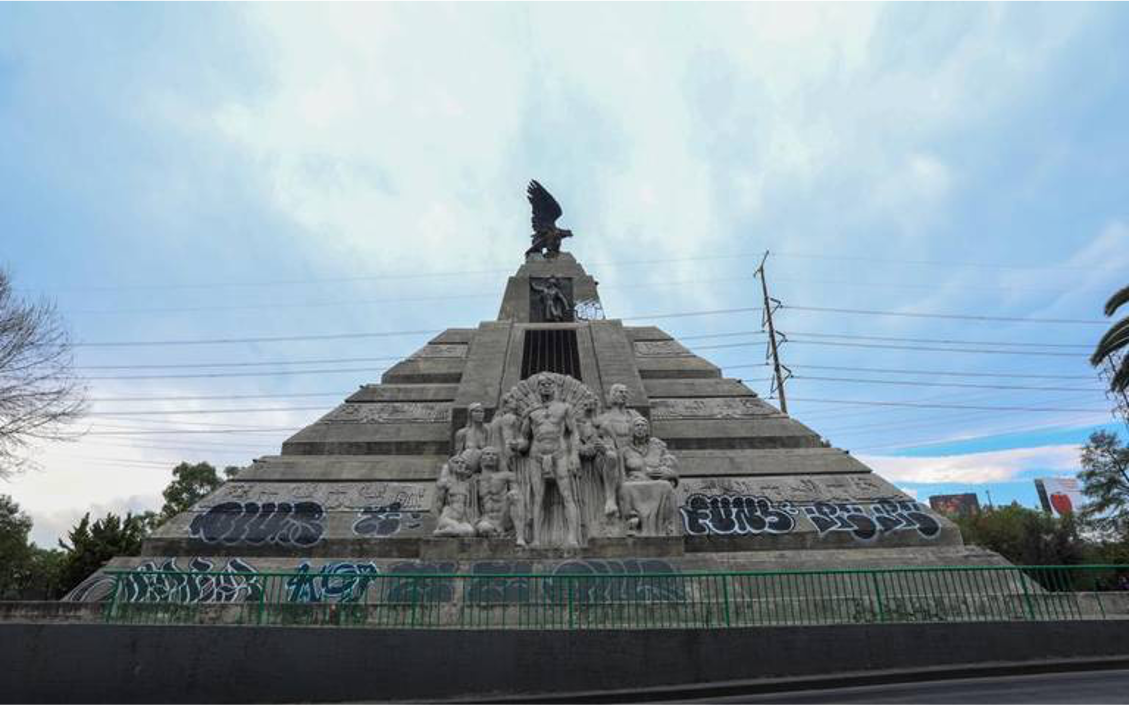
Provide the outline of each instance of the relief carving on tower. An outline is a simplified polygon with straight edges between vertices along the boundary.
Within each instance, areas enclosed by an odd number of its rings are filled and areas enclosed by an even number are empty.
[[[320,419],[320,423],[448,423],[451,418],[451,404],[447,402],[364,402],[362,403],[344,403]]]
[[[626,407],[627,387],[617,384],[608,391],[609,407],[601,411],[597,396],[581,382],[566,375],[541,372],[519,383],[502,397],[500,409],[487,427],[476,414],[456,438],[456,455],[444,466],[437,484],[435,512],[441,517],[436,536],[514,536],[517,544],[544,547],[583,547],[593,537],[672,536],[680,535],[675,490],[678,483],[677,461],[662,441],[651,436],[649,422],[637,412]]]

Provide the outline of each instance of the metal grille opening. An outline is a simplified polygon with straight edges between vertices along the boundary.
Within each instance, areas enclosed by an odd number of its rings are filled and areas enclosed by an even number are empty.
[[[526,330],[524,338],[521,378],[525,379],[534,374],[541,372],[551,372],[563,374],[581,380],[577,334],[575,330],[535,330]]]

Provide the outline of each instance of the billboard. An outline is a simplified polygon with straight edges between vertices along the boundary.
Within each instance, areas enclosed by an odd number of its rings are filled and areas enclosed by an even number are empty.
[[[977,514],[980,509],[978,497],[975,493],[964,493],[960,494],[938,495],[929,496],[930,507],[939,514],[965,517]]]
[[[1081,487],[1076,478],[1070,477],[1063,478],[1035,478],[1036,489],[1042,506],[1045,511],[1060,517],[1078,512],[1086,502],[1085,496],[1082,494]]]

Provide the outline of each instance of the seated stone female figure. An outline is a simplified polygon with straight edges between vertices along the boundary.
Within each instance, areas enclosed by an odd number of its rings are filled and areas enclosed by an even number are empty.
[[[677,507],[674,489],[678,482],[677,461],[669,451],[663,441],[651,436],[649,422],[642,416],[632,421],[632,441],[622,451],[626,477],[621,487],[620,500],[621,508],[626,518],[629,533],[641,536],[673,536],[678,535]]]

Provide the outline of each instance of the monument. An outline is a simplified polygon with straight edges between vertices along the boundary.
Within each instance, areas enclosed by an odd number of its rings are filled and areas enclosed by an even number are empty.
[[[826,445],[818,434],[759,398],[756,393],[655,326],[630,326],[613,318],[577,316],[577,311],[602,311],[596,282],[560,243],[574,234],[555,225],[564,211],[548,191],[535,181],[528,186],[534,232],[523,262],[507,283],[496,318],[473,327],[449,328],[284,442],[279,454],[257,459],[225,485],[158,529],[145,543],[142,557],[117,557],[107,565],[114,568],[306,572],[326,576],[344,573],[674,573],[694,571],[1004,564],[996,554],[964,545],[957,527],[884,480],[848,452]],[[69,600],[104,600],[112,582],[100,570],[71,592]],[[238,587],[208,584],[208,590],[238,594]]]

